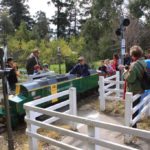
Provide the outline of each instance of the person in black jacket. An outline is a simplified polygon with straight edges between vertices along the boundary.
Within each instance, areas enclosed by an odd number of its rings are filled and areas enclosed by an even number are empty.
[[[85,61],[84,57],[79,57],[78,60],[78,64],[75,65],[70,72],[70,74],[75,74],[79,77],[85,77],[90,75],[90,73],[88,69],[90,68],[88,66],[85,62]]]
[[[127,53],[126,52],[124,59],[124,67],[125,65],[129,66],[131,62],[131,58],[129,54]]]
[[[34,49],[33,51],[27,60],[26,68],[27,70],[28,75],[33,75],[34,73],[34,66],[38,65],[42,68],[39,61],[39,55],[40,53],[38,49]]]
[[[17,81],[18,83],[17,72],[18,69],[16,63],[14,63],[13,58],[8,58],[7,61],[7,67],[10,68],[10,71],[7,77],[8,82],[10,90],[10,91],[14,91],[16,86]]]

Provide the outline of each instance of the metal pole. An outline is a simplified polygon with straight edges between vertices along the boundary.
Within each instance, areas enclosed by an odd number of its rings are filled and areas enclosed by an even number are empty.
[[[1,68],[3,72],[2,74],[2,78],[3,90],[4,103],[6,114],[6,123],[7,127],[8,143],[8,149],[10,150],[14,150],[13,135],[11,125],[10,109],[9,108],[8,95],[7,82],[6,69],[5,62],[3,58],[4,56],[4,52],[2,48],[1,47],[0,52]]]
[[[124,65],[124,60],[125,48],[125,44],[124,33],[124,29],[123,22],[124,18],[125,17],[121,16],[121,64]]]
[[[59,46],[57,49],[58,62],[59,66],[59,74],[61,74],[61,51]]]
[[[58,56],[59,58],[58,57],[59,63],[59,74],[61,74],[61,63],[60,56]]]

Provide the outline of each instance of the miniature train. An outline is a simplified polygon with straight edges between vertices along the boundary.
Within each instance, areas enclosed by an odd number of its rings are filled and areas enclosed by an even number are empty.
[[[74,75],[63,75],[49,76],[31,81],[26,82],[22,83],[16,85],[16,95],[10,96],[9,95],[9,100],[11,116],[12,126],[15,127],[18,125],[20,117],[24,116],[25,115],[25,111],[23,107],[23,104],[27,102],[39,99],[50,95],[59,92],[69,89],[71,87],[76,87],[77,91],[77,95],[78,94],[84,93],[97,87],[98,87],[98,75],[96,71],[94,70],[90,70],[90,76],[84,77],[78,77]],[[0,117],[5,117],[5,111],[3,107],[1,108],[0,109]],[[49,106],[53,103],[59,103],[59,100],[54,100],[50,102],[49,101]]]

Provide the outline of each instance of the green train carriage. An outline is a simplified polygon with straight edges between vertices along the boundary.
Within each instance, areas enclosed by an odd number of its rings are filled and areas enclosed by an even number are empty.
[[[25,110],[23,108],[23,104],[34,100],[48,96],[52,94],[66,90],[67,90],[71,87],[76,87],[78,95],[79,94],[84,93],[88,91],[97,87],[98,87],[98,75],[95,70],[90,70],[90,76],[84,77],[77,77],[74,75],[60,75],[38,79],[32,81],[19,84],[16,85],[16,95],[10,96],[9,97],[10,110],[11,114],[12,124],[13,127],[17,126],[20,117],[21,117],[25,114]],[[40,107],[47,107],[53,104],[58,103],[60,102],[60,98],[59,100],[56,99],[43,106]],[[5,111],[4,109],[0,111],[0,116],[3,117],[5,116]]]

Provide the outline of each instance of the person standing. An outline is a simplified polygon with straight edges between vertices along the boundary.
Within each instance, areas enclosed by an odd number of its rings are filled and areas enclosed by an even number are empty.
[[[113,65],[112,66],[115,71],[119,71],[119,67],[118,69],[119,63],[119,58],[118,54],[114,54],[113,57]]]
[[[107,74],[107,71],[106,60],[103,60],[99,63],[102,65],[98,68],[99,72],[100,70],[102,74]]]
[[[78,60],[78,62],[69,73],[71,74],[75,74],[79,77],[85,77],[90,75],[90,73],[88,69],[90,68],[88,66],[85,62],[85,58],[83,57],[79,57]]]
[[[124,59],[124,67],[125,65],[129,66],[131,62],[131,58],[129,54],[127,53],[126,52]]]
[[[144,73],[144,72],[146,69],[146,63],[144,62],[144,58],[142,58],[143,54],[143,49],[142,51],[141,47],[134,45],[136,46],[131,47],[130,52],[130,53],[132,60],[133,61],[128,69],[125,69],[125,72],[123,74],[124,79],[126,80],[127,86],[127,92],[131,92],[134,94],[132,95],[138,94],[142,94],[144,91],[143,87],[142,89],[142,85],[141,83]],[[133,107],[134,107],[139,104],[141,99],[139,97],[139,99],[133,102]],[[133,115],[132,118],[134,119],[137,115],[139,111],[138,109]],[[132,126],[135,128],[138,126],[136,124]]]
[[[39,66],[42,68],[40,63],[39,58],[39,56],[40,52],[37,48],[32,51],[34,52],[32,52],[27,60],[26,68],[27,70],[28,75],[33,75],[34,73],[34,66],[38,65]]]
[[[13,58],[8,58],[7,61],[7,67],[10,68],[10,71],[7,77],[8,82],[10,90],[10,91],[14,91],[16,86],[17,81],[18,83],[18,78],[16,77],[20,74],[18,74],[18,69],[16,63],[14,63]]]

